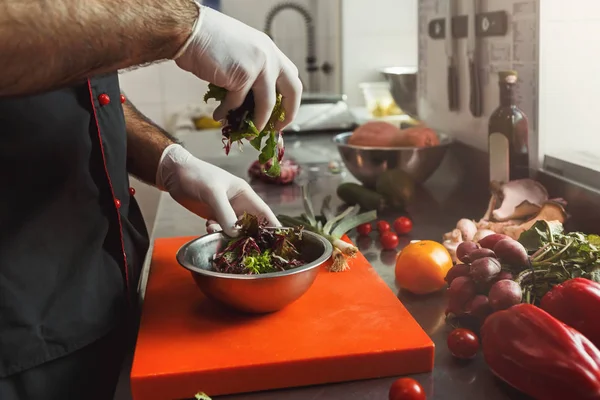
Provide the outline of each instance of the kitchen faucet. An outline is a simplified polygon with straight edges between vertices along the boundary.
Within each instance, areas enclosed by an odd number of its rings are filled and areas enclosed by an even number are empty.
[[[271,8],[267,14],[264,32],[273,39],[271,30],[273,21],[280,12],[286,9],[295,10],[301,14],[305,21],[307,40],[306,69],[309,76],[309,80],[308,91],[317,91],[318,87],[316,73],[320,70],[317,65],[315,35],[315,27],[313,19],[309,11],[299,4],[292,2],[282,2]]]

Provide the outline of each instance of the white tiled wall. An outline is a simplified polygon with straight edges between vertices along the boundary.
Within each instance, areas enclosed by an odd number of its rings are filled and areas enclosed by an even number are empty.
[[[418,62],[418,0],[342,0],[342,54],[343,68],[342,79],[344,92],[348,95],[348,102],[354,106],[362,106],[364,101],[358,85],[360,82],[384,80],[378,69],[389,66],[416,66]]]
[[[120,86],[129,99],[146,115],[159,125],[164,127],[173,113],[180,111],[190,104],[200,104],[207,89],[207,83],[198,79],[194,75],[182,70],[173,61],[169,61],[120,73]]]
[[[563,0],[542,0],[540,20],[540,99],[539,110],[540,148],[542,157],[546,153],[578,164],[583,163],[590,168],[599,169],[598,158],[600,154],[600,121],[599,117],[600,75],[596,60],[597,39],[600,35],[600,0],[574,0],[567,8]]]

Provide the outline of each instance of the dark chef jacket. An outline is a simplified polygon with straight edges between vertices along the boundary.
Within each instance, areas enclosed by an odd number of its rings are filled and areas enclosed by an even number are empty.
[[[129,184],[126,161],[127,145],[122,100],[117,73],[84,81],[71,87],[27,97],[0,98],[0,318],[0,379],[70,353],[95,341],[112,330],[134,301],[141,266],[148,247],[148,236],[141,213]]]

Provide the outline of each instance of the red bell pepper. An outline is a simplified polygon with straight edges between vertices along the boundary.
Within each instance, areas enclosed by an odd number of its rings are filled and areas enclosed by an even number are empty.
[[[584,336],[574,329],[561,322],[543,310],[531,304],[518,304],[508,309],[491,314],[486,320],[481,328],[482,350],[486,362],[495,375],[517,389],[538,400],[600,400],[600,351]]]
[[[579,331],[584,335],[598,347],[600,347],[600,320],[599,316],[600,308],[600,284],[585,278],[575,278],[566,281],[556,286],[544,295],[540,303],[540,307],[561,321]]]

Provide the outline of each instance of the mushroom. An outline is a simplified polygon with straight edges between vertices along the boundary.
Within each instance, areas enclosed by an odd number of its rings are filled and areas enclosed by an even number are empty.
[[[466,218],[462,218],[457,223],[456,227],[461,233],[463,241],[472,241],[474,236],[477,231],[477,227],[474,221]]]
[[[491,182],[491,197],[487,209],[483,218],[476,222],[465,218],[459,220],[455,229],[443,235],[443,244],[455,258],[455,248],[464,240],[472,240],[477,242],[486,236],[495,233],[505,234],[517,240],[522,232],[530,228],[537,220],[556,221],[563,223],[567,218],[566,207],[566,202],[562,197],[549,200],[547,189],[540,183],[531,179],[521,179],[502,184]]]
[[[492,211],[489,219],[500,222],[527,218],[538,213],[544,203],[548,201],[548,193],[545,187],[540,183],[532,179],[519,179],[500,185],[494,182],[492,186],[493,197],[501,199],[501,203],[499,208]]]
[[[450,234],[449,238],[443,241],[443,246],[447,249],[451,256],[454,263],[457,263],[458,261],[456,253],[457,247],[463,242],[461,233],[459,229],[454,229]]]

